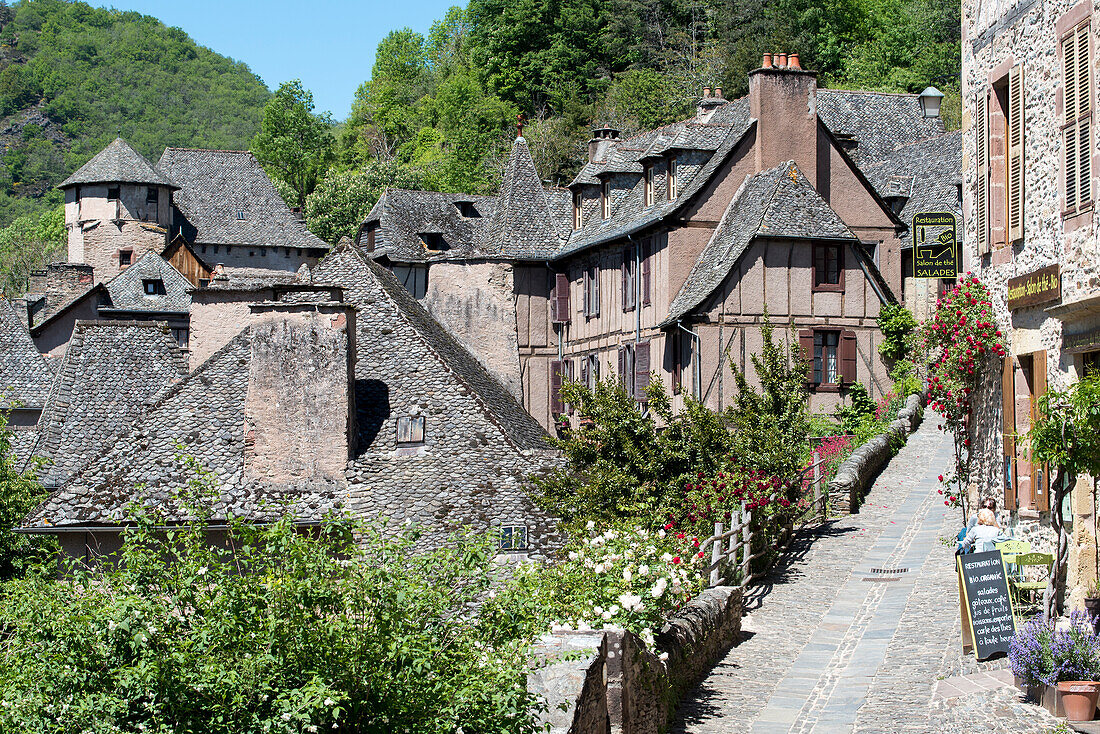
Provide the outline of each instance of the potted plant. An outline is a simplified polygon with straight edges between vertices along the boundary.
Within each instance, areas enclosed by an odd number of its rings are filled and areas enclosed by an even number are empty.
[[[1093,630],[1090,618],[1083,611],[1076,611],[1059,624],[1038,617],[1026,623],[1013,640],[1009,655],[1014,676],[1026,683],[1029,698],[1040,702],[1053,714],[1077,721],[1087,721],[1093,719],[1100,687],[1100,639]]]

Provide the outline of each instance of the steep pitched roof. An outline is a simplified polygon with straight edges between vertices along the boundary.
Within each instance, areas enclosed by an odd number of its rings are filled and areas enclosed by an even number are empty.
[[[415,263],[477,256],[483,254],[477,243],[483,239],[482,231],[497,212],[497,197],[463,194],[417,191],[387,188],[365,220],[358,237],[359,246],[367,246],[367,225],[378,221],[380,234],[376,235],[374,256],[387,256],[392,262]],[[447,250],[428,251],[420,234],[439,234]],[[469,204],[479,216],[466,218],[459,209],[459,203]]]
[[[118,137],[60,184],[57,188],[64,189],[80,184],[103,183],[122,183],[156,185],[176,187],[172,180],[138,153],[125,141]]]
[[[680,319],[703,303],[725,280],[756,237],[809,239],[858,240],[855,236],[819,194],[793,161],[789,161],[769,170],[747,177],[725,211],[709,242],[702,252],[683,286],[670,305],[669,314],[663,324],[668,324]]]
[[[496,209],[483,233],[482,249],[487,253],[508,257],[550,257],[561,245],[555,226],[552,210],[525,139],[519,136],[514,142],[504,171]]]
[[[107,446],[152,402],[157,394],[186,374],[186,358],[177,345],[164,322],[102,321],[77,321],[39,422],[40,437],[34,452],[54,461],[42,479],[46,487],[58,486]]]
[[[155,253],[148,252],[105,285],[110,298],[110,306],[100,306],[100,312],[107,310],[153,312],[169,312],[180,313],[189,311],[191,302],[188,290],[191,286],[187,279],[169,263]],[[145,292],[144,282],[148,280],[158,280],[163,282],[165,294],[150,295]]]
[[[38,410],[45,404],[53,374],[45,359],[38,351],[11,303],[0,297],[0,411],[19,406]]]
[[[961,131],[956,131],[900,147],[880,161],[863,169],[869,179],[883,198],[904,197],[906,201],[898,217],[909,226],[915,213],[943,211],[954,213],[961,223],[961,203],[959,193],[961,178]],[[898,237],[905,243],[911,243],[911,228]]]
[[[817,93],[817,114],[835,136],[855,139],[856,147],[848,152],[852,159],[862,167],[885,158],[901,146],[943,134],[945,129],[942,117],[925,117],[917,94],[899,94],[845,90],[819,89]]]
[[[255,157],[247,151],[227,151],[173,148],[166,148],[157,165],[181,187],[174,197],[174,204],[182,215],[182,234],[192,243],[328,249],[327,244],[308,231],[305,225],[287,206]],[[179,231],[181,224],[177,220],[172,235]]]

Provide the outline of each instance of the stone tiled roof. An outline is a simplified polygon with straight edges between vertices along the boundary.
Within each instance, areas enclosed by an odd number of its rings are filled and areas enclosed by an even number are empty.
[[[181,187],[172,199],[183,219],[182,234],[189,242],[201,244],[218,244],[327,249],[327,244],[307,230],[305,225],[287,206],[255,157],[247,151],[227,151],[175,148],[166,148],[157,165]],[[172,235],[176,236],[181,225],[177,218]]]
[[[665,324],[681,319],[700,305],[722,284],[755,238],[841,239],[855,241],[856,237],[823,199],[793,161],[789,161],[772,169],[747,177],[725,211],[723,216],[680,291],[673,300]]]
[[[40,409],[45,403],[53,375],[46,361],[36,348],[30,336],[11,303],[0,297],[0,410],[9,409],[17,405],[32,409]]]
[[[817,108],[819,117],[834,135],[853,138],[858,144],[848,154],[861,167],[884,159],[899,147],[945,133],[942,117],[925,117],[920,105],[918,95],[825,89],[819,89],[817,93]]]
[[[514,141],[504,172],[496,208],[483,232],[482,250],[496,256],[532,258],[552,256],[561,246],[553,216],[553,211],[536,169],[526,141],[522,136]]]
[[[300,276],[296,271],[241,267],[223,267],[217,270],[207,286],[210,290],[256,290],[268,288],[274,285],[295,283],[300,282]]]
[[[906,201],[898,216],[907,225],[911,226],[913,215],[920,212],[944,211],[954,213],[958,219],[960,227],[962,214],[959,193],[962,166],[961,132],[956,131],[900,147],[882,160],[864,169],[867,176],[883,198],[904,197]],[[903,243],[911,243],[911,230],[907,229],[900,237]]]
[[[134,419],[154,400],[156,395],[186,374],[186,356],[178,347],[164,322],[104,321],[77,321],[40,420],[38,444],[33,452],[53,460],[42,481],[46,487],[57,487],[129,427]]]
[[[376,237],[374,255],[388,257],[392,262],[413,263],[480,256],[484,254],[478,243],[485,238],[482,232],[496,213],[498,197],[392,189],[386,189],[367,217],[359,232],[359,246],[367,245],[366,225],[378,221],[380,234]],[[428,251],[421,237],[421,233],[441,235],[447,249],[442,251]],[[472,205],[480,216],[471,218],[463,216],[457,206],[462,201]]]
[[[127,142],[120,138],[116,139],[61,183],[58,188],[65,189],[79,184],[102,183],[124,183],[168,186],[175,188],[173,181],[133,149]]]
[[[111,310],[124,311],[185,313],[190,311],[191,298],[188,291],[192,286],[180,272],[156,253],[148,252],[105,285],[111,300],[109,306],[101,306],[100,311]],[[145,280],[159,280],[163,283],[165,295],[146,295],[144,284]]]

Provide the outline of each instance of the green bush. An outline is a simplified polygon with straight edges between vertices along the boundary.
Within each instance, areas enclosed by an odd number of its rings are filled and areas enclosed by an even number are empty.
[[[885,338],[878,348],[880,355],[886,360],[891,361],[907,359],[913,353],[913,341],[917,332],[918,323],[914,316],[903,306],[895,304],[886,304],[881,307],[877,322],[879,328]]]
[[[871,399],[865,386],[857,382],[847,387],[849,403],[838,407],[835,415],[841,426],[843,434],[857,434],[858,430],[868,419],[874,422],[876,410],[876,402]]]
[[[14,455],[12,448],[13,433],[7,426],[8,414],[0,410],[0,581],[21,576],[40,566],[45,566],[44,573],[51,573],[53,568],[52,562],[56,551],[56,542],[50,536],[30,536],[13,532],[29,511],[45,498],[46,494],[37,477],[42,461],[32,461],[26,469],[21,469],[22,461]]]

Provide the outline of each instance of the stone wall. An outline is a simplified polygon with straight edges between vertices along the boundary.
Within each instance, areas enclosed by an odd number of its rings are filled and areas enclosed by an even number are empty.
[[[708,588],[673,616],[654,638],[659,655],[649,651],[635,634],[619,630],[599,630],[588,632],[560,632],[544,637],[533,650],[534,666],[528,677],[528,690],[547,698],[548,707],[540,722],[549,723],[552,734],[655,734],[666,729],[684,693],[706,675],[716,660],[740,638],[743,592],[733,587]],[[598,685],[594,678],[602,672],[606,684]]]
[[[826,486],[832,512],[840,514],[856,513],[863,497],[878,475],[897,451],[898,447],[905,442],[909,434],[918,427],[923,417],[924,395],[913,394],[909,396],[904,407],[899,411],[898,418],[890,424],[885,431],[854,450],[851,456],[842,463],[833,479]]]

